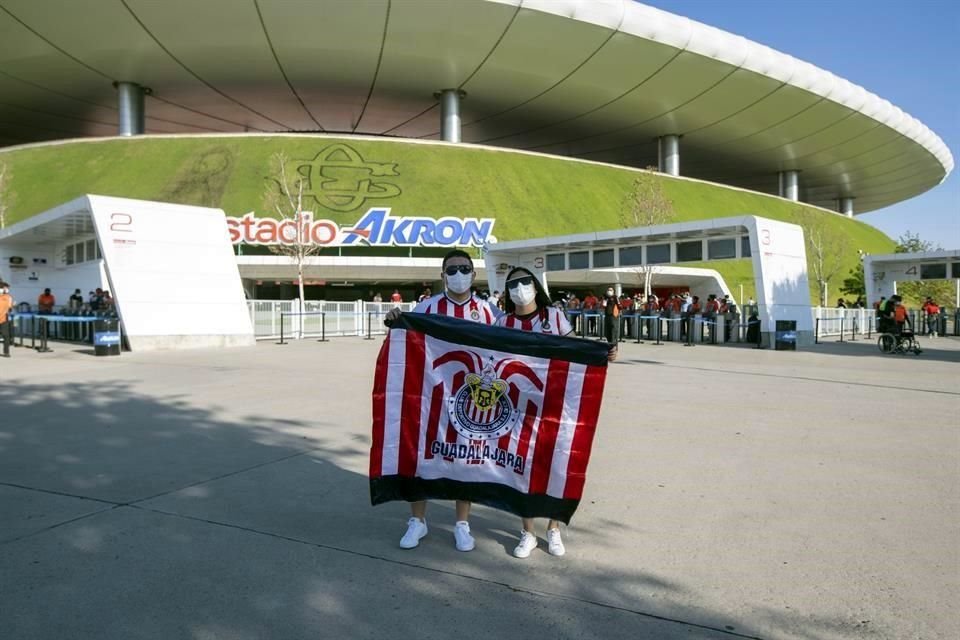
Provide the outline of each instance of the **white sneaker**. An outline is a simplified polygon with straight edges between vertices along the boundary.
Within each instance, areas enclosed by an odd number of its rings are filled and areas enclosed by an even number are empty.
[[[428,529],[425,521],[415,517],[411,517],[408,521],[408,527],[406,532],[400,540],[400,547],[403,549],[411,549],[417,547],[421,539],[427,535]]]
[[[470,533],[470,527],[468,521],[458,521],[455,525],[454,533],[456,548],[458,551],[467,552],[473,550],[475,546],[475,542],[474,539]]]
[[[521,533],[521,537],[519,543],[514,551],[514,556],[518,558],[527,558],[533,550],[538,546],[536,535],[525,530],[524,530]]]
[[[561,538],[561,533],[559,528],[551,528],[547,530],[548,551],[551,555],[558,556],[563,556],[565,553],[565,548]]]

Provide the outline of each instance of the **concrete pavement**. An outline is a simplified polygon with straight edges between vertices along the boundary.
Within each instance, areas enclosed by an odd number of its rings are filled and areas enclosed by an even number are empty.
[[[96,358],[62,344],[50,355],[19,349],[0,363],[0,639],[186,639],[549,636],[561,638],[951,638],[960,634],[955,604],[960,594],[959,341],[923,339],[923,356],[881,356],[872,343],[830,344],[796,354],[736,347],[625,344],[610,372],[583,503],[565,535],[568,556],[554,559],[542,547],[524,562],[510,556],[520,526],[517,518],[478,506],[471,519],[477,550],[459,554],[452,546],[453,505],[436,502],[427,514],[431,534],[412,552],[397,548],[408,513],[403,503],[370,508],[366,479],[373,366],[379,341],[344,339],[236,349]]]

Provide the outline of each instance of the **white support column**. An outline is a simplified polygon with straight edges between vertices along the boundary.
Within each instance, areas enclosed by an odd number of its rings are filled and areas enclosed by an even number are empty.
[[[455,143],[461,143],[461,130],[460,101],[466,97],[466,92],[456,89],[445,89],[434,95],[439,98],[441,103],[441,136],[444,141]]]
[[[679,135],[673,134],[658,137],[658,167],[660,172],[674,176],[680,176]]]
[[[838,199],[838,212],[851,219],[854,215],[854,198],[850,197],[842,197]]]
[[[115,82],[114,86],[117,90],[119,116],[118,135],[123,136],[142,135],[145,131],[145,120],[144,97],[150,94],[150,90],[132,82]]]
[[[784,198],[794,201],[799,201],[799,170],[779,171],[779,195]]]

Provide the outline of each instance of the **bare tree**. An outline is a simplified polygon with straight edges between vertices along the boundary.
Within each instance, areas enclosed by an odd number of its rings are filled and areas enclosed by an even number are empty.
[[[8,193],[10,184],[12,177],[11,171],[5,163],[0,162],[0,229],[5,228],[6,224],[6,214],[9,205],[10,197]]]
[[[651,166],[640,172],[635,177],[630,190],[623,201],[619,217],[621,228],[646,227],[664,224],[673,220],[675,216],[673,203],[664,193],[661,179],[657,174],[657,168]],[[643,264],[635,269],[643,284],[645,300],[651,295],[654,276],[660,270],[657,265]]]
[[[306,258],[317,255],[323,246],[312,242],[303,209],[303,196],[306,178],[295,170],[291,170],[290,160],[285,153],[281,152],[271,156],[271,178],[264,194],[264,201],[268,209],[276,213],[278,220],[278,244],[268,246],[271,252],[291,258],[297,266],[299,295],[299,313],[304,313],[304,265]]]
[[[830,214],[803,209],[795,209],[794,217],[803,229],[808,263],[812,275],[817,284],[820,306],[828,306],[828,290],[831,282],[842,270],[846,263],[845,258],[850,248],[847,236],[841,232],[828,228],[826,216]]]

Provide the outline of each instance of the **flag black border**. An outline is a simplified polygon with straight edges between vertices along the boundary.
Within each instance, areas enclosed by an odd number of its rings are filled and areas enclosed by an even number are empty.
[[[513,353],[542,358],[557,359],[592,366],[607,366],[607,356],[611,345],[607,342],[564,336],[557,336],[488,325],[461,319],[433,314],[404,312],[391,324],[391,329],[412,330],[452,343],[499,351],[509,351]]]
[[[541,494],[528,494],[502,484],[487,482],[467,482],[443,478],[439,479],[425,479],[417,477],[390,475],[370,479],[370,500],[373,506],[393,501],[413,502],[432,499],[447,500],[463,500],[487,506],[525,518],[542,517],[569,523],[580,502],[580,499],[563,499]]]

